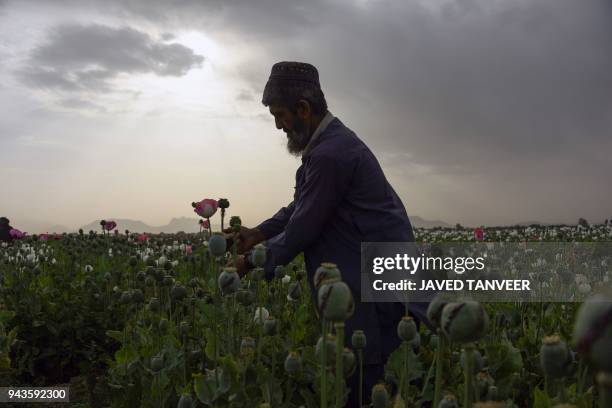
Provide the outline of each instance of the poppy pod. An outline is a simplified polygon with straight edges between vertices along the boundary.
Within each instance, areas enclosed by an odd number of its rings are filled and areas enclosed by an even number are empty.
[[[235,268],[226,268],[219,276],[218,280],[218,284],[221,291],[223,295],[227,295],[235,293],[240,287],[240,278]]]
[[[350,377],[355,371],[356,367],[356,358],[354,353],[350,349],[345,347],[343,351],[343,373],[346,378]]]
[[[335,336],[331,335],[327,335],[326,344],[326,357],[327,365],[334,366],[335,362],[336,344],[336,340]],[[319,337],[315,348],[315,352],[317,359],[317,361],[321,361],[321,357],[323,350],[323,337]]]
[[[562,378],[569,374],[569,370],[572,363],[572,357],[567,345],[560,337],[555,335],[555,336],[544,337],[540,351],[540,361],[542,369],[546,376],[553,378]]]
[[[441,320],[442,330],[453,342],[462,343],[477,341],[485,334],[488,324],[488,317],[481,304],[474,301],[467,301],[463,302],[455,302],[449,303],[443,308]]]
[[[257,307],[255,311],[254,318],[254,323],[259,324],[263,324],[264,322],[270,315],[269,311],[264,307]]]
[[[151,358],[151,370],[155,372],[158,372],[162,370],[163,368],[163,360],[161,357],[157,356]]]
[[[171,289],[171,293],[170,293],[172,300],[176,301],[180,301],[184,299],[187,295],[187,290],[183,285],[178,282],[177,282],[173,288]]]
[[[389,400],[389,395],[387,390],[384,384],[376,384],[372,389],[371,399],[373,408],[382,408],[386,407]]]
[[[577,316],[573,334],[573,340],[576,345],[577,351],[586,355],[591,362],[601,370],[608,372],[612,372],[612,353],[610,353],[610,344],[612,344],[612,295],[609,293],[602,293],[590,297],[581,306]]]
[[[346,283],[337,279],[327,280],[320,286],[318,292],[318,306],[320,314],[328,321],[335,322],[340,322],[350,318],[354,310],[354,302],[350,289]]]
[[[398,337],[403,341],[412,341],[417,334],[417,328],[413,318],[409,316],[404,316],[398,324],[397,329]]]
[[[340,279],[341,277],[340,272],[335,263],[322,263],[320,267],[316,271],[313,279],[315,290],[318,290],[321,285],[325,280],[335,278]]]
[[[438,293],[429,304],[427,311],[427,317],[432,324],[437,327],[440,327],[441,321],[442,310],[447,303],[449,303],[448,297],[444,294]]]
[[[352,335],[351,339],[351,343],[354,349],[359,350],[359,349],[363,349],[366,347],[367,341],[365,333],[361,330],[355,330]]]
[[[458,404],[457,400],[455,396],[451,394],[446,394],[440,402],[440,403],[437,408],[458,408]]]
[[[265,265],[266,261],[266,249],[264,245],[260,244],[257,244],[253,249],[250,254],[250,260],[252,264],[256,267],[262,267]]]
[[[208,242],[208,246],[210,254],[215,257],[220,257],[224,255],[226,251],[226,242],[225,238],[223,234],[216,231],[210,238]]]
[[[297,352],[290,352],[287,357],[285,361],[284,366],[285,370],[290,377],[297,375],[301,370],[302,366],[302,362],[300,357]]]
[[[264,333],[269,336],[276,334],[277,324],[277,320],[272,317],[268,317],[264,322]]]

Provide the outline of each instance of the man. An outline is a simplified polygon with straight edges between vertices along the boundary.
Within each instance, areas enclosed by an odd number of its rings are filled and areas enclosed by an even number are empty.
[[[277,128],[286,132],[288,152],[301,158],[302,164],[297,170],[294,198],[292,202],[255,228],[242,228],[239,237],[241,254],[260,242],[267,241],[267,261],[264,268],[268,278],[272,277],[275,266],[287,264],[297,255],[303,251],[310,287],[316,299],[312,282],[315,271],[324,262],[336,263],[357,302],[353,316],[345,322],[347,346],[355,329],[362,329],[366,335],[364,397],[369,398],[371,387],[384,378],[384,364],[390,354],[400,343],[395,328],[404,313],[404,305],[397,303],[362,303],[360,278],[361,242],[403,242],[414,241],[413,231],[402,202],[386,179],[377,160],[369,149],[358,137],[327,109],[327,104],[319,83],[318,71],[313,65],[297,62],[280,62],[274,65],[264,91],[262,102],[274,117]],[[348,382],[352,389],[348,406],[358,406],[358,376],[354,375]],[[249,267],[248,257],[242,256],[237,263],[238,272],[243,275]],[[424,317],[423,307],[411,310],[419,319]]]
[[[5,217],[0,217],[0,242],[10,242],[14,239],[13,238],[10,234],[10,230],[13,228],[10,226],[10,221]]]

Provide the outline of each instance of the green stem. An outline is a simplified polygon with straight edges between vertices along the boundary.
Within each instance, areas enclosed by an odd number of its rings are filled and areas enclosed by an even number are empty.
[[[404,405],[406,405],[408,400],[408,362],[408,358],[409,346],[408,342],[404,342],[404,356],[403,379],[403,384],[402,382],[403,389],[403,393]]]
[[[327,380],[326,376],[327,370],[327,358],[326,354],[327,348],[327,328],[326,323],[324,318],[322,316],[322,345],[320,366],[321,374],[320,372],[321,384],[321,408],[327,408]]]
[[[473,379],[473,352],[474,346],[471,344],[467,344],[465,347],[465,355],[464,390],[464,401],[463,408],[471,408],[472,399],[471,399]]]
[[[336,333],[336,365],[335,380],[336,402],[336,408],[342,408],[343,404],[343,396],[344,392],[343,381],[344,374],[343,367],[344,334],[344,322],[339,322],[334,325]]]
[[[605,372],[601,372],[597,374],[597,380],[599,392],[600,403],[600,407],[608,407],[612,406],[612,374]]]
[[[438,345],[435,358],[436,360],[435,385],[434,386],[434,400],[433,407],[438,407],[441,399],[441,392],[443,372],[442,371],[443,367],[442,366],[445,350],[446,344],[446,340],[444,334],[438,329]]]
[[[359,365],[359,408],[363,408],[363,367],[364,363],[363,362],[363,349],[359,349],[358,351]]]

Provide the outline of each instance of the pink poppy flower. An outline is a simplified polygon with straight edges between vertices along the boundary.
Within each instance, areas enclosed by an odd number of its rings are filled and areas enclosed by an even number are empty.
[[[200,216],[204,218],[209,218],[215,214],[218,208],[218,201],[213,199],[203,199],[202,201],[191,204],[194,208],[194,212],[195,212]]]
[[[57,233],[55,233],[53,237],[55,240],[59,240],[61,239],[61,235]]]
[[[26,233],[14,228],[9,231],[9,235],[14,238],[16,239],[20,239],[25,237],[27,233]]]
[[[50,238],[49,237],[48,233],[44,233],[39,235],[39,239],[42,241],[46,241]]]
[[[138,235],[137,240],[139,242],[144,242],[148,241],[149,237],[144,233]]]
[[[186,254],[192,254],[192,247],[191,245],[187,245],[186,244],[185,249]]]
[[[103,226],[105,230],[109,231],[113,230],[117,226],[116,222],[111,220],[107,220]]]
[[[474,234],[475,240],[479,241],[483,241],[484,237],[484,230],[481,228],[479,227],[474,230]]]

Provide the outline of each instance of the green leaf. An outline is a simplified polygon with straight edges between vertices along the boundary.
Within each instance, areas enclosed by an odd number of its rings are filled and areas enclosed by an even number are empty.
[[[535,389],[534,387],[534,403],[533,408],[551,408],[552,406],[552,402],[549,396],[543,391],[536,387]]]
[[[210,405],[215,401],[217,392],[215,378],[207,375],[199,374],[193,374],[194,384],[194,390],[198,399],[202,403]]]
[[[121,343],[123,343],[124,338],[124,334],[123,331],[108,330],[107,332],[106,330],[106,335],[116,340]]]

